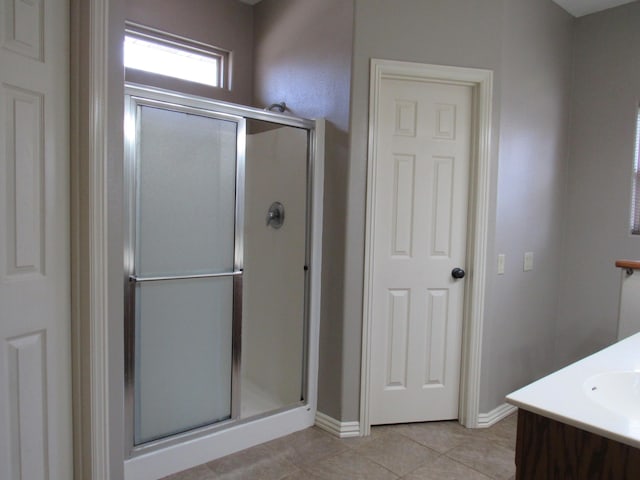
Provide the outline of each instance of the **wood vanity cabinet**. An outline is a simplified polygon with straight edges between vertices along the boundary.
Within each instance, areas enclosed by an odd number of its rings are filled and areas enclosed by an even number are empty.
[[[640,480],[640,449],[612,440],[519,408],[518,416],[516,454],[517,480]]]

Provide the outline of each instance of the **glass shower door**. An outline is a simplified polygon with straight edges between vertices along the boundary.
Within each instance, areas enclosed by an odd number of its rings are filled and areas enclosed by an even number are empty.
[[[133,446],[139,445],[176,434],[238,417],[239,411],[233,390],[238,388],[239,328],[242,276],[241,230],[235,227],[241,218],[242,155],[238,155],[238,137],[244,126],[244,119],[133,98],[130,105],[130,120],[135,123],[135,140],[130,142],[134,184],[130,199],[132,215],[129,268],[130,348],[130,381],[133,388]]]

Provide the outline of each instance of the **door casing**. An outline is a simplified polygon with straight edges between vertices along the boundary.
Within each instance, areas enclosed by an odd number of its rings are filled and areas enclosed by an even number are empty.
[[[371,355],[371,334],[373,270],[373,253],[372,248],[375,189],[374,177],[376,157],[374,134],[377,130],[377,116],[381,80],[383,76],[406,80],[429,81],[457,85],[469,85],[473,92],[473,107],[469,201],[467,253],[467,283],[464,301],[461,376],[459,403],[459,422],[470,429],[478,426],[480,368],[482,348],[482,333],[485,291],[491,181],[490,169],[491,151],[491,117],[493,72],[489,70],[425,64],[378,59],[372,59],[370,73],[370,89],[366,226],[365,239],[365,257],[361,378],[360,435],[370,435]]]

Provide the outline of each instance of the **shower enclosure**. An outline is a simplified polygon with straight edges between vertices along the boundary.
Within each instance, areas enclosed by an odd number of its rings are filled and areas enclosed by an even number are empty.
[[[125,244],[125,367],[128,456],[132,462],[149,452],[185,452],[184,446],[224,439],[225,433],[268,426],[272,416],[286,423],[291,416],[289,432],[312,424],[315,411],[316,298],[319,282],[319,248],[312,240],[318,237],[320,221],[321,177],[317,170],[319,140],[317,122],[143,87],[128,86],[125,109],[125,180],[128,232]]]

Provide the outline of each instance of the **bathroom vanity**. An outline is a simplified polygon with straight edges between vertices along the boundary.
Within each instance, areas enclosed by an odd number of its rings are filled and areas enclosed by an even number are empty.
[[[516,452],[517,480],[542,479],[610,479],[614,480],[640,479],[640,332],[506,396],[507,401],[519,408]]]
[[[640,449],[625,444],[572,426],[526,410],[520,409],[518,413],[518,425],[516,451],[517,480],[546,479],[544,480],[588,479],[633,480],[640,479]]]

